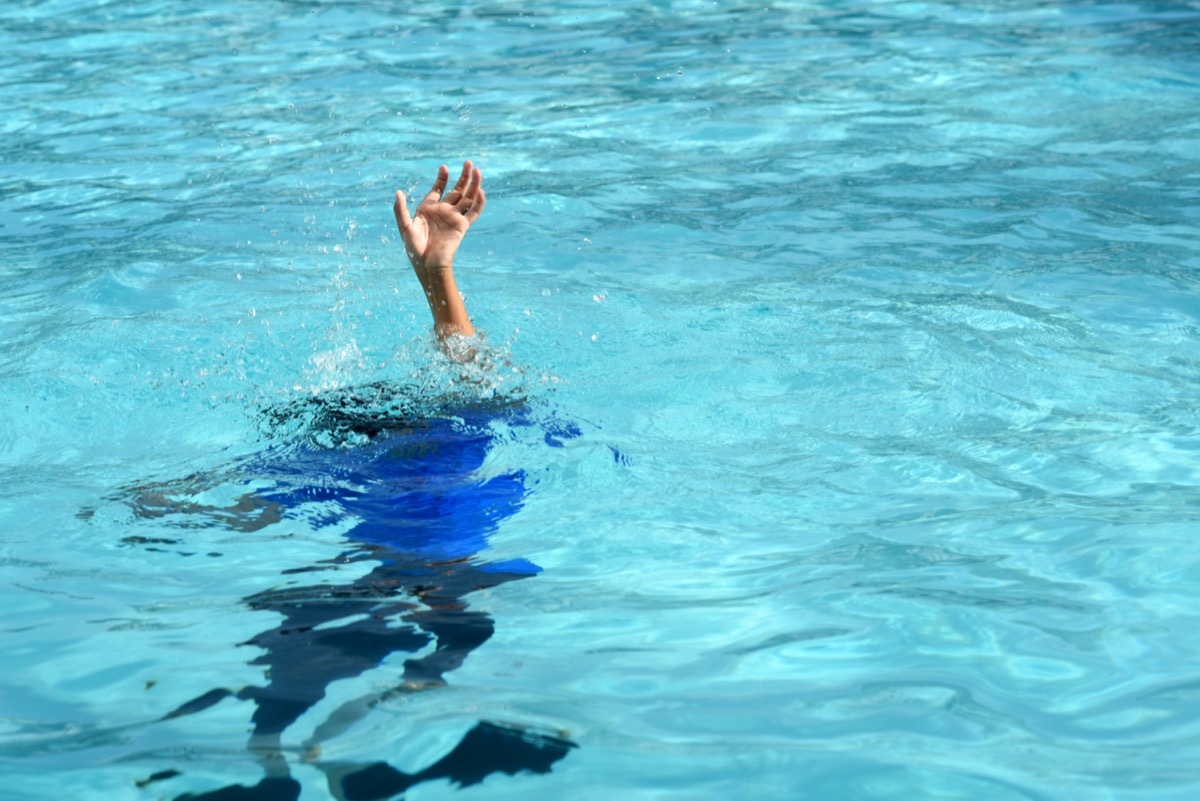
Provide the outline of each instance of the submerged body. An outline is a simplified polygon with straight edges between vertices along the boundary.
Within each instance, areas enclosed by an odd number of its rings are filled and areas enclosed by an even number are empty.
[[[243,687],[217,687],[163,715],[163,721],[196,714],[231,697],[252,702],[250,750],[263,765],[266,777],[256,786],[237,785],[179,798],[269,801],[294,798],[300,793],[283,752],[297,749],[326,772],[334,798],[363,800],[388,798],[417,782],[440,777],[468,785],[494,772],[546,771],[575,745],[561,736],[481,720],[448,755],[419,774],[403,774],[386,763],[323,765],[319,745],[353,725],[378,703],[401,694],[434,688],[494,633],[492,616],[469,607],[469,594],[537,574],[541,569],[526,560],[489,561],[481,553],[498,525],[520,509],[527,492],[521,470],[480,478],[479,471],[495,439],[492,424],[501,420],[508,429],[532,424],[524,408],[511,406],[459,410],[457,414],[398,422],[343,410],[341,435],[354,428],[372,434],[366,443],[353,448],[322,448],[307,438],[269,448],[224,470],[175,482],[129,488],[120,495],[138,517],[193,530],[204,525],[264,534],[281,521],[301,517],[313,528],[342,527],[347,549],[317,564],[283,571],[281,585],[242,598],[250,609],[274,613],[277,623],[240,644],[260,649],[248,663],[264,669],[264,683]],[[337,708],[318,723],[311,738],[289,749],[282,745],[287,729],[324,699],[331,683],[368,674],[396,653],[410,654],[388,688],[371,690]],[[205,506],[194,499],[219,486],[223,493],[254,487],[226,507]],[[339,569],[364,562],[376,563],[368,572],[348,581],[336,581]],[[551,426],[544,436],[554,442],[577,433],[571,426]],[[326,580],[310,582],[296,576],[319,575]]]

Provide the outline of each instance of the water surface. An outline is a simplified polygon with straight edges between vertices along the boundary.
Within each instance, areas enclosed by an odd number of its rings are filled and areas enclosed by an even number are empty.
[[[295,514],[260,530],[137,516],[121,489],[221,472],[273,448],[261,412],[322,390],[388,381],[433,399],[455,391],[457,371],[439,358],[388,212],[394,189],[422,194],[439,163],[473,157],[485,171],[490,206],[459,257],[459,283],[500,364],[481,393],[530,399],[528,423],[487,422],[482,460],[458,474],[463,487],[520,474],[520,505],[495,515],[473,564],[530,563],[542,572],[469,593],[468,608],[494,621],[494,631],[433,689],[386,698],[311,755],[304,746],[341,705],[396,686],[407,651],[340,682],[283,733],[282,746],[304,799],[330,798],[329,765],[381,761],[413,774],[436,762],[485,720],[575,743],[547,772],[494,773],[468,788],[431,778],[406,797],[981,799],[1193,799],[1197,790],[1198,507],[1200,193],[1200,8],[1194,3],[982,3],[300,3],[10,3],[1,12],[0,409],[0,604],[4,605],[0,767],[13,798],[169,798],[262,779],[263,763],[247,746],[255,703],[227,698],[189,716],[158,719],[215,687],[264,686],[263,650],[244,644],[284,620],[245,602],[351,550],[355,518]],[[362,560],[293,580],[350,584],[385,563]]]

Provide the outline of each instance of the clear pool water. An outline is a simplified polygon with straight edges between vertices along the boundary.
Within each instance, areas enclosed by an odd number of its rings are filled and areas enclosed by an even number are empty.
[[[89,2],[13,0],[0,7],[0,772],[6,799],[168,799],[285,778],[304,800],[355,797],[336,777],[385,763],[397,774],[424,775],[407,799],[1194,799],[1200,790],[1200,403],[1200,6],[1195,2],[668,2]],[[459,283],[498,360],[486,383],[462,385],[429,341],[425,309],[395,239],[390,193],[422,193],[438,164],[467,157],[483,167],[491,201],[459,258]],[[327,616],[311,630],[398,638],[378,659],[333,668],[266,750],[261,696],[306,658],[281,646],[295,589],[352,592],[374,575],[392,583],[378,603]],[[379,383],[406,388],[435,419],[404,430],[394,451],[322,451],[270,416],[320,392]],[[406,664],[434,665],[438,648],[411,623],[430,610],[410,574],[453,558],[454,619],[492,627],[421,683]],[[376,528],[443,517],[447,542],[372,550]],[[449,431],[472,458],[408,477],[402,455],[430,464],[421,431]],[[480,743],[475,784],[429,768],[466,742]],[[559,750],[507,772],[488,763],[515,742]],[[398,487],[396,518],[351,500]],[[521,408],[472,403],[493,394],[530,398]]]

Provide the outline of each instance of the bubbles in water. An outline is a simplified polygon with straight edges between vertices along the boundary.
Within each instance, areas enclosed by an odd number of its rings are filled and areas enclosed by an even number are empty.
[[[315,353],[309,359],[310,366],[306,371],[310,381],[310,389],[313,393],[343,386],[350,381],[354,370],[362,364],[362,354],[353,338],[336,347]]]

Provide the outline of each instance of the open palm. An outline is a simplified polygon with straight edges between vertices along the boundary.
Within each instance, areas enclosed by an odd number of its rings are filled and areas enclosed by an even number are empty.
[[[469,160],[464,162],[461,174],[454,187],[443,197],[449,179],[449,169],[444,165],[440,166],[433,186],[418,206],[414,215],[410,217],[403,191],[396,193],[394,212],[401,237],[414,268],[420,276],[430,270],[451,268],[454,256],[466,233],[483,211],[486,199],[482,186],[482,174]]]

